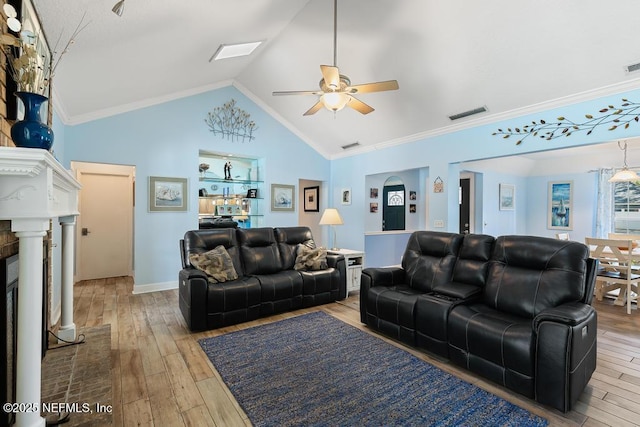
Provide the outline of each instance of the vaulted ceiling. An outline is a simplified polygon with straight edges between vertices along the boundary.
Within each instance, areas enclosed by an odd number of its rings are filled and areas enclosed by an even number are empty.
[[[272,97],[272,91],[317,89],[321,75],[319,65],[333,63],[333,0],[127,0],[121,18],[110,11],[116,0],[33,0],[51,45],[68,38],[86,12],[85,22],[90,22],[60,63],[54,78],[56,107],[65,123],[74,124],[231,84],[235,86],[324,155],[331,158],[351,153],[340,148],[358,141],[361,150],[404,141],[470,124],[640,87],[640,72],[626,72],[625,66],[640,62],[640,1],[620,0],[612,3],[599,0],[536,1],[400,0],[338,0],[337,66],[355,84],[394,79],[399,82],[400,90],[357,96],[376,110],[366,116],[348,108],[335,113],[323,109],[313,116],[302,116],[317,100],[317,95]],[[259,40],[264,42],[251,56],[209,62],[219,45]],[[489,111],[453,122],[448,116],[484,106]]]

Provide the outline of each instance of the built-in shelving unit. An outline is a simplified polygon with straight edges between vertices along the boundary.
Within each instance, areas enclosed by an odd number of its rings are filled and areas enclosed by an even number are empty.
[[[262,177],[262,163],[261,159],[233,156],[227,156],[213,153],[201,152],[199,158],[199,166],[200,174],[198,190],[199,194],[199,216],[200,222],[214,221],[219,218],[229,218],[237,222],[239,227],[245,228],[258,227],[262,226],[265,207],[264,190],[264,183]],[[231,168],[227,171],[225,166],[230,164]]]

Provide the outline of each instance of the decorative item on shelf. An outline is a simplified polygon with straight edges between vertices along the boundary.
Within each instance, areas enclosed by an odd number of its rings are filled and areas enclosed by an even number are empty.
[[[433,188],[433,192],[436,193],[443,193],[444,191],[444,181],[438,176],[434,181]]]
[[[343,219],[342,219],[338,210],[334,208],[328,208],[324,210],[324,211],[320,220],[319,225],[329,225],[333,231],[334,236],[333,241],[333,245],[332,250],[339,250],[339,247],[337,245],[337,237],[335,229],[335,225],[344,225]]]
[[[202,174],[203,178],[206,174],[206,172],[210,167],[210,165],[206,163],[200,163],[199,166],[199,172]]]
[[[225,175],[224,179],[227,180],[232,180],[231,171],[231,170],[233,167],[230,161],[227,161],[224,166],[224,175]]]
[[[42,118],[41,107],[47,101],[51,83],[54,73],[62,58],[68,51],[69,47],[75,42],[75,37],[89,24],[84,24],[85,14],[61,52],[57,52],[57,42],[52,55],[34,9],[30,2],[24,1],[22,7],[21,21],[17,19],[17,12],[11,4],[3,4],[3,10],[7,18],[7,26],[10,31],[20,35],[18,37],[10,33],[4,33],[0,35],[0,44],[7,59],[7,73],[17,88],[15,95],[21,100],[24,106],[24,118],[18,121],[12,126],[11,133],[14,143],[20,147],[50,149],[53,143],[54,136],[52,130],[46,124],[47,117]]]
[[[636,172],[628,169],[627,162],[627,143],[625,140],[623,144],[618,140],[618,145],[620,149],[624,152],[623,168],[615,173],[608,181],[612,183],[619,182],[635,182],[640,181],[640,176],[638,176]]]
[[[247,193],[246,198],[257,198],[257,189],[248,189]]]
[[[221,107],[215,107],[213,111],[209,112],[205,121],[214,135],[221,135],[232,141],[240,140],[244,143],[247,139],[250,141],[255,139],[254,132],[258,129],[255,122],[251,120],[250,114],[236,106],[236,101],[232,99]]]
[[[24,115],[24,119],[16,122],[11,128],[11,136],[16,146],[20,147],[45,149],[50,150],[54,140],[54,134],[50,127],[43,123],[40,118],[41,116],[40,109],[42,105],[48,98],[37,93],[27,92],[16,92],[16,96],[23,102],[25,110]]]
[[[542,139],[549,140],[555,139],[561,137],[567,137],[576,132],[583,131],[587,131],[586,135],[590,135],[595,129],[601,126],[608,126],[608,130],[611,131],[622,128],[627,130],[631,124],[640,122],[640,103],[631,102],[627,99],[623,98],[620,107],[609,105],[599,110],[597,114],[585,114],[586,121],[576,122],[562,116],[557,117],[556,121],[548,122],[542,119],[538,121],[534,121],[521,127],[503,129],[499,129],[491,135],[501,135],[505,140],[513,136],[518,136],[520,139],[516,141],[516,145],[520,145],[528,136],[538,137]]]

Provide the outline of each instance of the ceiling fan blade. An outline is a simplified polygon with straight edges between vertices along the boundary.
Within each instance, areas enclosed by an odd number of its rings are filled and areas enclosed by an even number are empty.
[[[325,65],[320,65],[321,70],[325,84],[331,89],[336,90],[340,88],[340,76],[338,67]]]
[[[273,97],[274,96],[289,95],[321,95],[324,93],[321,91],[276,91],[272,92]]]
[[[308,110],[303,114],[305,116],[312,115],[319,111],[324,105],[322,101],[322,99],[321,99]]]
[[[361,113],[362,114],[366,114],[370,113],[374,111],[374,108],[363,102],[352,96],[349,97],[351,98],[347,104],[347,106],[348,106]]]
[[[350,93],[366,93],[386,91],[399,89],[398,81],[394,80],[385,81],[351,86],[351,87],[346,90]]]

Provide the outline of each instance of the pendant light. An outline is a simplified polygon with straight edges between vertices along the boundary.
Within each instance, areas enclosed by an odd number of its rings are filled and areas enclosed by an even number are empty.
[[[121,17],[123,13],[124,9],[124,0],[120,0],[113,6],[112,11],[117,15]]]
[[[640,181],[640,176],[638,176],[636,172],[628,169],[627,162],[627,144],[626,140],[622,145],[618,140],[618,145],[620,149],[624,151],[624,157],[623,168],[615,173],[608,181],[614,183],[619,182],[629,182]]]

